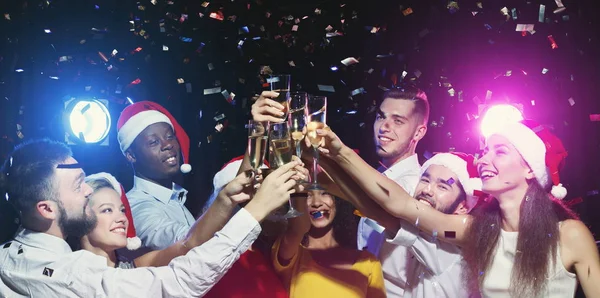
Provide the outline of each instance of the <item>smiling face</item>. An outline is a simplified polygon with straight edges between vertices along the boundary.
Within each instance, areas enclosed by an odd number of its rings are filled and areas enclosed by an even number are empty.
[[[417,186],[415,192],[415,198],[421,202],[430,206],[444,213],[449,214],[455,213],[458,214],[466,213],[465,203],[466,204],[464,191],[458,181],[458,176],[451,170],[445,166],[433,164],[428,167],[421,177],[420,181]]]
[[[415,103],[409,100],[386,98],[381,104],[375,121],[373,126],[376,149],[377,154],[384,163],[391,165],[402,158],[411,151],[411,143],[416,144],[423,136],[427,128],[420,123],[420,119],[416,113],[414,113]]]
[[[312,190],[308,192],[307,202],[312,228],[323,228],[330,227],[332,224],[336,214],[336,208],[335,201],[334,197],[330,194],[326,192],[319,190]]]
[[[95,247],[103,249],[105,251],[112,251],[121,248],[126,247],[127,243],[127,231],[128,221],[125,214],[125,208],[121,201],[119,194],[112,188],[105,187],[97,190],[91,195],[90,202],[90,209],[96,215],[97,223],[95,227],[90,233],[85,236],[90,244]]]
[[[498,199],[500,194],[516,189],[526,190],[528,186],[528,180],[535,178],[533,172],[513,145],[504,137],[497,135],[492,135],[487,140],[483,156],[477,161],[478,171],[483,183],[483,192],[490,194]]]
[[[143,130],[135,139],[130,149],[127,150],[126,156],[129,161],[134,164],[136,171],[145,177],[154,180],[168,179],[179,173],[180,163],[180,146],[172,127],[167,123],[162,122],[150,125]]]

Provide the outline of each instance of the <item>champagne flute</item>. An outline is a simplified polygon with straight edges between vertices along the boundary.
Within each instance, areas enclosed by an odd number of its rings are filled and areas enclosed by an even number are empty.
[[[283,121],[287,120],[288,115],[290,96],[290,89],[291,75],[273,75],[267,79],[267,82],[270,83],[271,90],[279,93],[278,97],[273,99],[284,106],[282,120]]]
[[[316,131],[319,129],[324,129],[326,125],[327,96],[316,96],[310,95],[308,99],[307,110],[307,136],[313,148],[314,155],[313,162],[313,181],[308,190],[324,190],[324,188],[318,184],[317,176],[318,172],[319,154],[318,147],[323,137],[318,136]]]
[[[271,130],[269,134],[270,143],[273,150],[273,155],[271,167],[273,168],[277,168],[286,164],[292,161],[292,147],[289,128],[286,122],[276,123],[271,125]],[[299,212],[294,208],[290,197],[289,204],[289,209],[287,213],[282,217],[285,219],[297,217],[303,214]]]
[[[290,108],[288,121],[290,132],[291,130],[292,140],[294,141],[296,150],[296,156],[301,158],[301,142],[304,138],[304,130],[306,123],[307,103],[308,97],[307,93],[303,92],[291,93],[291,97],[289,107]]]
[[[256,175],[259,168],[263,165],[265,154],[267,147],[267,143],[269,131],[269,122],[261,122],[250,120],[248,124],[248,153],[251,166]]]

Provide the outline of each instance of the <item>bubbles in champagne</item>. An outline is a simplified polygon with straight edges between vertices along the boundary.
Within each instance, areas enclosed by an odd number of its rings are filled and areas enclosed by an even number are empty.
[[[301,141],[303,139],[304,135],[302,132],[303,131],[294,131],[296,132],[292,132],[292,139],[296,141]]]
[[[250,162],[252,168],[257,169],[262,165],[266,150],[268,137],[260,135],[258,136],[250,136],[248,139],[249,145],[248,143]]]
[[[271,140],[271,143],[273,150],[274,157],[273,160],[276,163],[271,167],[279,167],[284,165],[292,161],[292,148],[290,138],[280,139]]]
[[[318,136],[316,131],[325,127],[325,123],[319,122],[309,122],[307,126],[307,136],[313,147],[317,147],[321,141],[322,137]]]

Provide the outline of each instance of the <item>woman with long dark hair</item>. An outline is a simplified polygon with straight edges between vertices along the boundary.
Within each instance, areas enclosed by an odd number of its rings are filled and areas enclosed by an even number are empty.
[[[487,138],[484,155],[477,162],[478,170],[483,182],[483,191],[491,196],[480,203],[470,215],[446,215],[413,199],[400,187],[368,166],[357,154],[342,144],[335,134],[324,130],[317,132],[327,140],[321,152],[334,160],[353,177],[362,188],[389,213],[414,223],[419,229],[438,238],[461,246],[466,262],[464,268],[465,280],[474,294],[480,293],[485,297],[573,297],[578,280],[588,297],[600,297],[600,261],[593,237],[588,229],[560,200],[566,196],[566,189],[560,184],[558,171],[562,166],[567,155],[561,141],[544,127],[527,120],[508,125]]]

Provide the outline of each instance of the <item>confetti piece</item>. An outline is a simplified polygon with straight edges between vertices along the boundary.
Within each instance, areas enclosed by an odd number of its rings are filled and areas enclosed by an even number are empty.
[[[444,237],[450,239],[455,239],[456,237],[456,232],[454,231],[445,231],[444,233]]]
[[[404,10],[403,9],[402,14],[405,16],[407,16],[413,13],[413,12],[412,8],[408,8]]]
[[[555,14],[561,13],[562,12],[566,10],[566,6],[565,8],[561,0],[555,0],[557,7],[553,12]]]
[[[490,90],[488,90],[486,91],[485,102],[489,102],[487,101],[491,100],[492,96],[492,91]]]
[[[590,121],[595,122],[600,122],[600,114],[591,114],[589,115]]]
[[[568,100],[568,101],[570,105],[570,106],[574,106],[575,105],[575,101],[574,101],[573,97],[570,97]]]
[[[459,9],[459,6],[457,2],[455,1],[450,1],[447,6],[447,8],[451,14],[452,14],[456,13]]]
[[[360,211],[356,209],[357,210],[354,210],[353,214],[360,217],[364,217],[364,216]]]
[[[212,119],[214,119],[214,121],[219,121],[225,118],[225,114],[223,113],[221,114],[220,114],[216,116]]]
[[[357,96],[355,95],[366,93],[363,87],[356,89],[352,91],[351,92],[351,96]]]
[[[452,178],[449,178],[447,181],[447,182],[449,185],[453,185],[455,182],[456,181]]]
[[[223,13],[219,11],[220,12],[214,12],[210,13],[209,17],[215,19],[219,21],[223,21],[224,19]]]
[[[340,62],[346,66],[354,65],[355,64],[359,63],[359,61],[353,57],[349,57],[344,59]]]
[[[551,44],[551,48],[554,49],[558,48],[558,46],[553,36],[549,34],[548,39],[549,40]]]
[[[222,87],[214,87],[216,88],[212,88],[204,89],[204,91],[203,95],[209,95],[219,93],[222,91],[221,88]]]
[[[517,24],[515,31],[522,32],[524,32],[525,31],[530,33],[533,34],[535,33],[534,28],[534,24]]]
[[[334,87],[330,85],[317,85],[319,90],[325,92],[330,92],[334,93],[335,91]]]
[[[541,23],[543,23],[545,18],[545,6],[546,5],[540,4],[538,17],[538,21]]]
[[[517,20],[517,9],[515,8],[514,7],[511,11],[511,15],[513,20]]]

